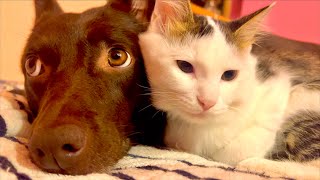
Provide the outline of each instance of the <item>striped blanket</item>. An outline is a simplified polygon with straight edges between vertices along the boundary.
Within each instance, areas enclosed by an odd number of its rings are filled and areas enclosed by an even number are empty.
[[[15,93],[22,87],[18,84],[0,81],[0,180],[15,179],[21,180],[38,179],[42,180],[51,179],[75,179],[79,180],[84,179],[126,179],[130,180],[137,179],[210,179],[214,180],[217,179],[320,179],[320,165],[313,166],[298,164],[289,167],[279,162],[257,159],[252,163],[240,163],[238,167],[233,167],[206,159],[198,156],[186,153],[169,150],[165,150],[144,146],[136,146],[132,147],[126,156],[119,161],[111,171],[104,174],[95,173],[81,176],[72,176],[46,173],[40,170],[37,166],[33,164],[28,154],[27,143],[27,139],[30,129],[30,124],[28,120],[28,106],[24,97]]]

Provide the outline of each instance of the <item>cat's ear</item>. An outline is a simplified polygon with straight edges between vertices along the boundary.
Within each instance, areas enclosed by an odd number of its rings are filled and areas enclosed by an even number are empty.
[[[151,16],[155,2],[155,0],[108,0],[107,3],[107,5],[115,9],[129,13],[133,14],[136,18],[138,20],[141,22],[145,22],[145,23],[150,21]]]
[[[63,11],[61,7],[59,5],[56,0],[34,0],[35,11],[36,15],[35,21],[38,21],[42,15],[46,13],[57,14],[63,13]]]
[[[185,29],[188,24],[193,23],[193,14],[191,8],[190,0],[156,0],[153,12],[151,18],[149,29],[156,32],[163,33],[169,33],[172,31],[180,31],[184,29]]]
[[[276,3],[272,3],[272,4],[261,9],[253,13],[234,21],[230,22],[229,26],[233,34],[233,39],[237,47],[241,48],[239,49],[244,49],[250,47],[255,41],[256,35],[262,33],[263,25],[262,25],[265,18],[268,14],[269,12],[275,4]]]

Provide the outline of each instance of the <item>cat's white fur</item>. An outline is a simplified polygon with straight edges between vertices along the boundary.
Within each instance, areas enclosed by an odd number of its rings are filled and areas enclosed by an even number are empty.
[[[208,18],[209,23],[214,29],[213,35],[198,38],[186,37],[184,43],[178,42],[170,42],[160,33],[151,24],[148,31],[139,36],[141,49],[144,57],[146,69],[152,92],[152,103],[158,108],[168,113],[168,122],[165,134],[165,143],[170,147],[201,155],[222,162],[234,165],[245,159],[253,157],[264,157],[274,144],[276,133],[285,119],[290,113],[295,112],[299,109],[320,107],[320,93],[316,91],[311,93],[302,87],[291,89],[289,74],[284,72],[261,83],[256,76],[256,57],[249,53],[251,49],[247,49],[247,53],[239,53],[235,47],[228,43],[219,27],[215,22]],[[197,100],[198,95],[217,101],[215,106],[204,112]],[[195,72],[189,74],[182,72],[176,64],[176,60],[185,60],[193,65]],[[239,74],[235,80],[229,82],[220,80],[224,71],[234,69],[239,70]]]

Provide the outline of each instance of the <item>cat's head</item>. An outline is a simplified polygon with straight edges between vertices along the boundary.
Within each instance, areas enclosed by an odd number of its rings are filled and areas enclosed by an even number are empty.
[[[255,42],[256,35],[261,32],[261,22],[272,7],[272,5],[259,10],[249,15],[237,20],[229,22],[221,22],[213,20],[208,17],[193,15],[190,6],[190,2],[185,0],[170,1],[168,0],[157,0],[154,9],[148,31],[139,36],[139,40],[143,55],[152,93],[152,102],[158,108],[171,114],[183,117],[185,119],[197,122],[215,114],[221,114],[227,110],[232,109],[236,111],[246,103],[247,99],[251,96],[253,84],[255,81],[255,62],[250,53],[252,44]]]

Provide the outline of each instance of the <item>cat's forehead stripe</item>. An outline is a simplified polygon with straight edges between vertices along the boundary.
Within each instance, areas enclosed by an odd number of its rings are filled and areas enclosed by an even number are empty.
[[[194,16],[195,24],[196,24],[193,31],[191,32],[193,32],[195,36],[199,37],[208,36],[206,35],[211,35],[214,31],[213,25],[212,27],[208,22],[208,21],[207,17],[203,16]]]
[[[194,17],[193,21],[188,21],[181,23],[175,23],[171,25],[168,32],[167,30],[167,37],[172,40],[183,40],[190,35],[196,37],[202,37],[206,36],[211,35],[214,33],[214,28],[208,21],[207,17],[194,15]]]

